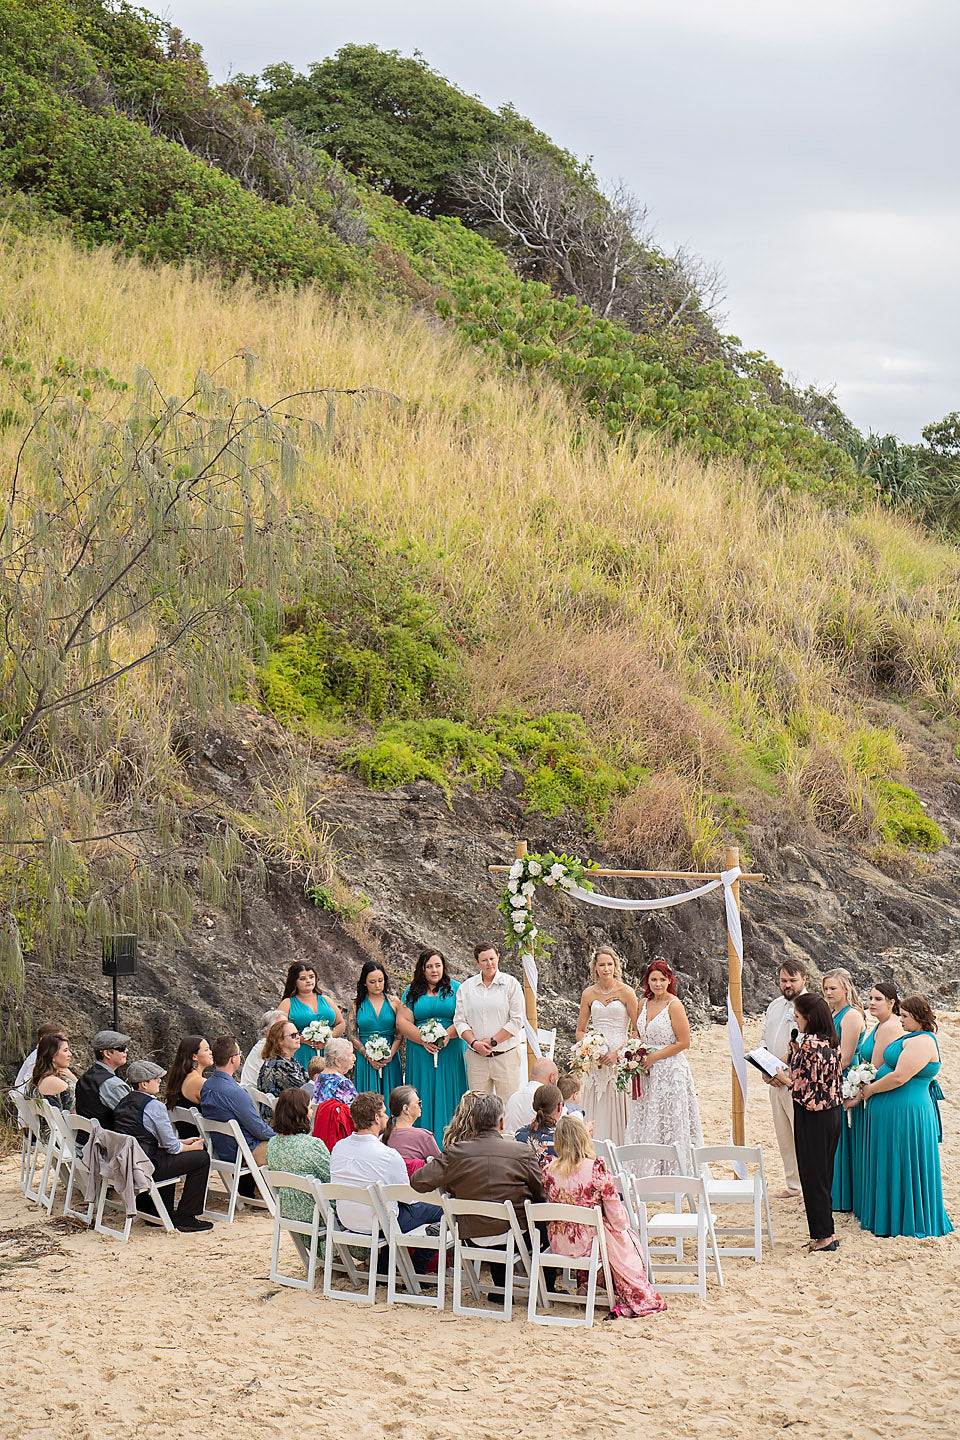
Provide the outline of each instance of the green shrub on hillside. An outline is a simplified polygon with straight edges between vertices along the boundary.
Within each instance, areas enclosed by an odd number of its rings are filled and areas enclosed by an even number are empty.
[[[926,852],[935,852],[947,843],[947,837],[939,825],[927,813],[915,792],[904,785],[888,779],[875,780],[872,789],[876,806],[876,824],[882,840],[898,848],[914,848]]]

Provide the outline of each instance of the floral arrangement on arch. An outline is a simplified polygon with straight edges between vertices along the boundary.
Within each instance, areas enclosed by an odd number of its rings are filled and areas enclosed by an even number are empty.
[[[588,873],[596,868],[591,861],[585,864],[576,858],[550,851],[545,854],[532,853],[515,860],[509,871],[506,887],[498,908],[507,920],[506,948],[516,947],[520,953],[533,953],[536,944],[542,953],[554,942],[534,924],[532,912],[533,900],[538,884],[569,891],[574,888],[593,890]]]

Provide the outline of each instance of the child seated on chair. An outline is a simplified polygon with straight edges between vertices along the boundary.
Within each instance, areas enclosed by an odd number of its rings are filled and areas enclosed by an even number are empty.
[[[559,1076],[558,1085],[563,1097],[564,1105],[563,1113],[567,1115],[576,1115],[584,1119],[584,1110],[582,1100],[582,1075],[576,1072]]]

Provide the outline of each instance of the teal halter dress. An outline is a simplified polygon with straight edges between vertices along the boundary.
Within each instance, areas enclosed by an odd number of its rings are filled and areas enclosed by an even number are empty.
[[[938,1048],[938,1060],[929,1062],[910,1080],[895,1090],[878,1093],[867,1100],[866,1157],[860,1216],[862,1227],[879,1236],[931,1237],[949,1234],[954,1228],[946,1212],[943,1201],[939,1146],[942,1136],[938,1100],[944,1097],[936,1079],[941,1067]],[[902,1035],[886,1047],[877,1080],[894,1071],[905,1045],[926,1031]]]
[[[422,1112],[415,1126],[432,1131],[439,1147],[443,1145],[443,1133],[468,1086],[464,1058],[466,1046],[462,1039],[454,1036],[440,1049],[435,1067],[433,1056],[420,1044],[408,1040],[406,1046],[406,1079],[416,1090],[421,1100]],[[418,1026],[431,1019],[439,1019],[448,1029],[453,1023],[456,1000],[457,982],[452,982],[450,995],[424,993],[418,998],[412,1008],[414,1021]],[[403,996],[404,1004],[409,1006],[408,989]]]
[[[372,1091],[379,1092],[388,1102],[390,1092],[404,1081],[399,1053],[393,1057],[388,1065],[379,1071],[361,1054],[357,1054],[355,1066],[354,1079],[358,1092]],[[382,1036],[392,1046],[396,1033],[396,1019],[394,1010],[384,995],[378,1015],[368,995],[363,1001],[356,1013],[356,1029],[358,1038],[363,1046],[375,1035]]]
[[[317,1001],[317,1010],[304,1003],[295,995],[290,998],[289,1015],[290,1022],[301,1031],[309,1024],[318,1020],[333,1026],[336,1020],[334,1009],[323,996],[316,993],[311,997]],[[311,1059],[322,1052],[307,1045],[299,1045],[294,1057],[306,1071]]]
[[[853,1210],[853,1155],[852,1142],[854,1118],[857,1111],[849,1111],[844,1113],[835,1159],[832,1187],[832,1207],[835,1212],[848,1212]],[[843,1019],[853,1007],[847,1005],[834,1018],[835,1028],[839,1038]],[[857,1063],[859,1051],[859,1043],[849,1064]],[[850,1065],[843,1072],[845,1078]],[[850,1116],[850,1125],[846,1122]]]

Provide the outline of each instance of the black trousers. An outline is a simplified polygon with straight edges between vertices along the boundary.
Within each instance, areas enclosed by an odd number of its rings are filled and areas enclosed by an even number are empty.
[[[835,1157],[844,1113],[842,1107],[819,1111],[808,1110],[794,1100],[794,1136],[799,1177],[811,1240],[827,1239],[834,1234],[834,1227],[831,1195]]]
[[[156,1183],[178,1176],[185,1177],[180,1200],[176,1208],[176,1214],[183,1217],[196,1217],[203,1208],[210,1165],[210,1157],[205,1149],[180,1152],[175,1155],[163,1150],[159,1151],[155,1160],[153,1178]]]
[[[492,1284],[498,1288],[505,1287],[506,1271],[506,1265],[490,1263],[489,1268]],[[540,1235],[541,1251],[549,1249],[549,1236],[546,1222],[537,1222],[536,1228]],[[548,1293],[555,1293],[557,1274],[556,1270],[549,1268],[543,1271],[546,1278],[546,1286]],[[529,1235],[524,1231],[529,1246]]]

